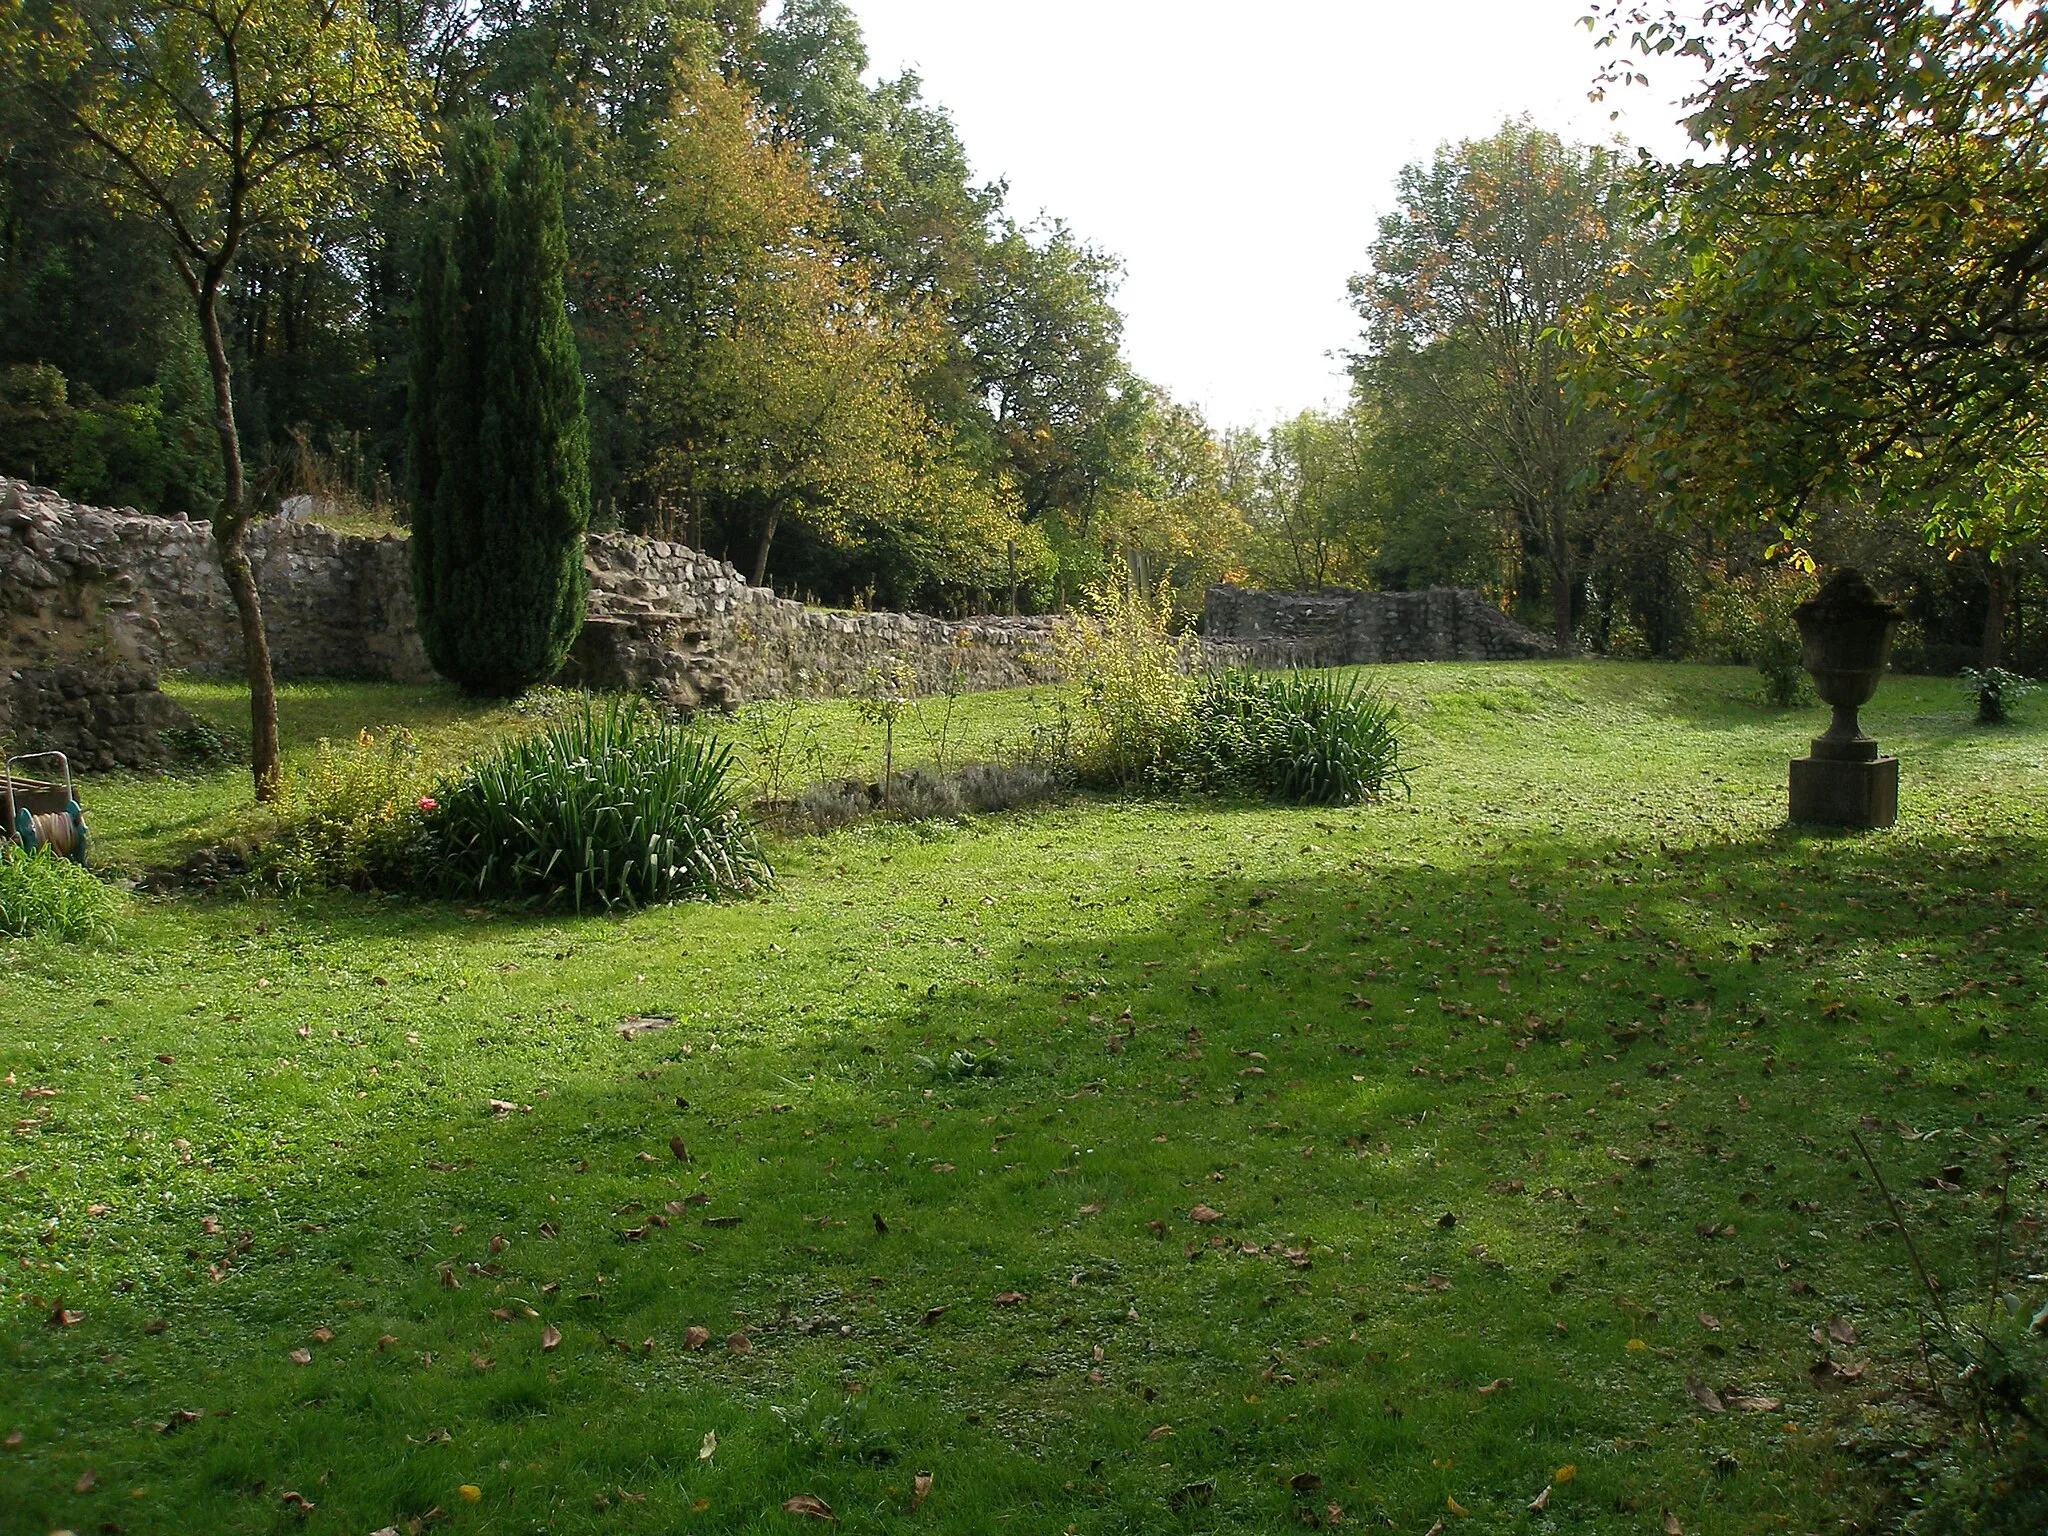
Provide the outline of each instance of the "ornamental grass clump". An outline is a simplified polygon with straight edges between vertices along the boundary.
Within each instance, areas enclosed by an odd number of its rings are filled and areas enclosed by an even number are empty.
[[[112,890],[83,867],[46,849],[24,852],[19,846],[0,842],[0,936],[19,938],[44,936],[75,943],[103,941],[112,937],[116,898]]]
[[[1195,688],[1192,713],[1206,766],[1216,787],[1232,787],[1290,803],[1342,805],[1378,798],[1395,785],[1406,787],[1396,709],[1375,690],[1362,686],[1357,679],[1323,672],[1291,672],[1269,676],[1236,669],[1203,679]]]
[[[632,907],[696,896],[713,897],[752,890],[773,878],[740,811],[730,746],[689,736],[634,700],[587,708],[529,737],[505,743],[440,788],[426,823],[434,883],[449,894],[574,909]]]

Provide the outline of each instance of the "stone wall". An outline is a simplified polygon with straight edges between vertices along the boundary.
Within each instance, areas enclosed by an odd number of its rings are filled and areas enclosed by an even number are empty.
[[[1205,595],[1204,639],[1233,651],[1255,666],[1310,666],[1425,661],[1494,661],[1548,657],[1555,653],[1548,640],[1505,616],[1479,593],[1466,589],[1432,589],[1420,592],[1368,592],[1334,588],[1317,592],[1267,592],[1218,584]]]
[[[12,669],[0,676],[0,739],[8,754],[53,750],[65,752],[75,773],[160,766],[175,755],[164,733],[195,726],[191,715],[159,690],[155,673],[135,664],[82,664]],[[31,777],[55,777],[48,765],[29,764],[24,771]]]
[[[652,693],[685,707],[726,706],[762,696],[837,696],[858,691],[871,668],[900,660],[923,691],[936,691],[954,673],[969,691],[1026,685],[1052,677],[1054,621],[1042,619],[944,621],[921,616],[812,609],[748,584],[731,565],[676,544],[621,535],[592,535],[586,547],[591,593],[588,620],[563,681],[594,687]],[[241,667],[240,630],[213,555],[209,526],[77,505],[22,482],[0,480],[0,659],[12,668],[110,656],[160,670],[231,676]],[[415,682],[434,677],[417,634],[403,538],[342,535],[296,520],[267,520],[251,527],[248,546],[261,594],[275,673],[281,678],[324,676]]]

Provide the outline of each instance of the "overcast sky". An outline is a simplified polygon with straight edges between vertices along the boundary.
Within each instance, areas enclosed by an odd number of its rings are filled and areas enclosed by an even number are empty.
[[[1685,146],[1666,93],[1629,92],[1619,124],[1586,97],[1597,61],[1576,0],[853,0],[879,76],[915,68],[931,99],[952,110],[979,177],[1007,179],[1021,217],[1048,211],[1124,261],[1128,354],[1139,372],[1203,407],[1216,425],[1257,425],[1343,397],[1341,365],[1331,357],[1355,338],[1345,280],[1363,267],[1377,217],[1390,207],[1397,171],[1444,141],[1482,136],[1517,114],[1574,138],[1604,140],[1618,132],[1669,155]]]

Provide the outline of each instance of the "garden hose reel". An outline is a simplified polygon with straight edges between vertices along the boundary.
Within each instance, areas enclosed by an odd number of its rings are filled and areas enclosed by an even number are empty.
[[[19,755],[0,765],[0,804],[4,804],[5,822],[0,828],[0,840],[13,839],[29,852],[42,849],[83,866],[86,862],[88,837],[83,815],[73,788],[68,759],[61,751]],[[24,778],[16,772],[17,766],[32,762],[54,762],[61,772],[61,783]]]

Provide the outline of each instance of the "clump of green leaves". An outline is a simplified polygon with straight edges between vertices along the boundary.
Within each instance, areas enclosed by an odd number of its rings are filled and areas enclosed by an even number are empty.
[[[259,871],[287,890],[323,885],[356,889],[401,889],[418,883],[422,840],[428,811],[433,807],[431,772],[412,733],[401,727],[378,734],[365,728],[349,742],[320,741],[311,767],[287,778],[280,801],[281,830],[256,856]]]
[[[0,936],[25,937],[47,936],[74,943],[103,941],[112,937],[116,898],[113,891],[83,867],[45,849],[26,852],[15,845],[0,842]]]
[[[2001,668],[1994,667],[1981,670],[1966,668],[1961,671],[1960,677],[1973,696],[1977,707],[1977,720],[1979,724],[1998,725],[2009,723],[2011,706],[2037,690],[2039,686],[2033,679]]]
[[[1074,776],[1085,784],[1155,791],[1252,793],[1291,803],[1343,804],[1375,797],[1404,778],[1396,712],[1389,702],[1354,679],[1307,671],[1265,676],[1241,669],[1205,677],[1196,675],[1194,641],[1175,630],[1170,594],[1163,586],[1152,596],[1126,591],[1091,594],[1091,611],[1075,624],[1063,657],[1078,694],[1077,727],[1060,738]]]
[[[505,743],[440,788],[425,824],[432,881],[449,893],[576,909],[638,906],[695,896],[712,897],[754,889],[773,877],[740,810],[730,746],[689,736],[635,700],[588,708],[527,738]]]
[[[1773,707],[1790,708],[1807,700],[1810,684],[1802,665],[1801,641],[1792,611],[1818,589],[1812,573],[1788,562],[1730,578],[1723,567],[1713,566],[1694,615],[1694,651],[1705,659],[1754,666],[1759,675],[1762,700]]]
[[[1382,696],[1351,678],[1313,671],[1267,676],[1236,670],[1205,679],[1196,687],[1193,712],[1201,754],[1216,787],[1233,787],[1281,801],[1314,804],[1349,804],[1379,797],[1395,784],[1406,785],[1396,709]]]

